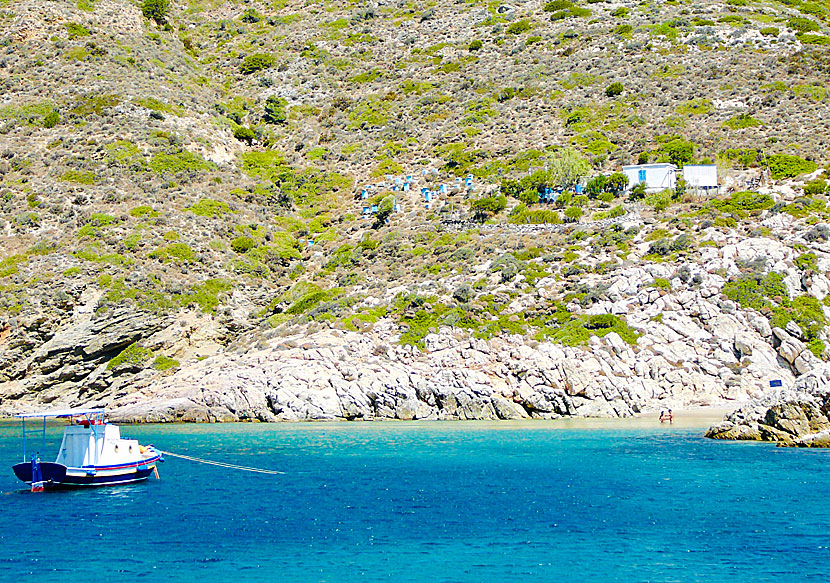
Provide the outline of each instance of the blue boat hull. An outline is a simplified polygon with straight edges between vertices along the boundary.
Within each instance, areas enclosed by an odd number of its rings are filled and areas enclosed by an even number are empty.
[[[41,475],[39,481],[43,481],[47,483],[61,483],[65,481],[67,477],[67,469],[64,465],[51,462],[37,462],[40,468]],[[13,466],[13,470],[18,479],[27,483],[32,483],[33,479],[33,470],[34,464],[31,462],[24,462]]]
[[[108,486],[128,484],[146,480],[152,473],[154,468],[150,468],[143,470],[139,470],[128,474],[124,474],[104,476],[67,476],[63,482],[50,486],[53,488],[66,488],[96,486]]]
[[[139,468],[132,468],[122,473],[86,472],[78,476],[78,468],[73,468],[71,474],[67,473],[68,468],[60,464],[49,462],[40,462],[41,480],[45,488],[51,489],[97,486],[107,486],[128,484],[145,480],[152,474],[155,468],[155,463]],[[27,483],[32,484],[32,463],[26,462],[13,466],[13,470],[18,479]]]

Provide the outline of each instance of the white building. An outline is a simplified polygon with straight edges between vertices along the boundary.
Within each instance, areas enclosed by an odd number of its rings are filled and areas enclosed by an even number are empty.
[[[687,188],[695,190],[702,190],[708,192],[711,190],[718,191],[718,173],[716,165],[712,164],[710,165],[684,165],[683,170],[683,178],[687,184]]]
[[[640,183],[645,183],[646,188],[646,192],[658,192],[667,189],[671,189],[675,188],[677,167],[673,164],[667,163],[657,163],[655,164],[649,164],[622,166],[622,172],[629,178],[628,190]]]

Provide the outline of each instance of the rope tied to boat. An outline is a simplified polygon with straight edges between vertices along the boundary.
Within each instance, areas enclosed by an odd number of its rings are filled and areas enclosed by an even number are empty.
[[[273,475],[283,475],[286,473],[281,471],[250,467],[204,459],[180,454],[173,453],[168,451],[156,450],[164,455],[178,458],[194,462],[199,463],[243,471]]]

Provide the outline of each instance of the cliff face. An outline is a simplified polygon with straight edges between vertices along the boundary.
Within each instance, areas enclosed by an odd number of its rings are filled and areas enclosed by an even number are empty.
[[[214,2],[174,5],[160,17],[123,0],[82,0],[76,3],[24,0],[0,8],[0,414],[56,406],[106,405],[130,420],[172,420],[551,417],[562,415],[629,415],[643,410],[740,401],[763,395],[773,378],[789,386],[827,360],[830,254],[826,179],[830,56],[825,10],[808,3],[645,4],[526,1],[507,4],[437,1],[424,8],[401,2]],[[685,185],[649,194],[623,187],[617,170],[636,162],[717,164],[721,188],[716,193]]]

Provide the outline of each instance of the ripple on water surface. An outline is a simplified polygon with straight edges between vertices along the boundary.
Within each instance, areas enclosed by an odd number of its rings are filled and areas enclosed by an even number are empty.
[[[17,425],[0,424],[0,488],[4,522],[0,530],[0,580],[62,581],[84,572],[113,578],[211,582],[241,579],[249,581],[492,581],[508,579],[602,581],[770,581],[793,576],[800,581],[825,581],[830,555],[827,452],[776,448],[769,445],[704,441],[700,422],[664,427],[648,419],[632,423],[418,423],[153,426],[124,427],[123,433],[167,450],[246,465],[281,469],[287,474],[275,476],[236,472],[171,458],[160,466],[161,480],[125,487],[37,494],[21,490],[9,468],[20,456]],[[50,428],[48,451],[57,451],[61,428]]]

